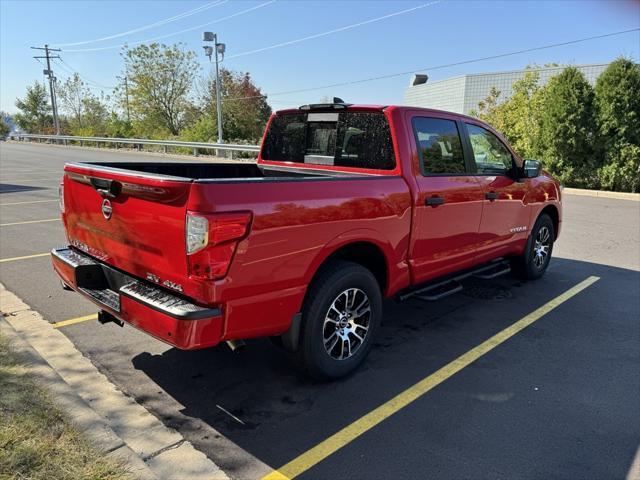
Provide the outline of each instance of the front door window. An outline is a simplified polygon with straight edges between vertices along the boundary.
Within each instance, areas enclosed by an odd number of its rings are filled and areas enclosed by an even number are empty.
[[[472,124],[466,124],[478,174],[501,175],[507,175],[512,169],[512,156],[510,152],[507,148],[494,134],[483,128]]]

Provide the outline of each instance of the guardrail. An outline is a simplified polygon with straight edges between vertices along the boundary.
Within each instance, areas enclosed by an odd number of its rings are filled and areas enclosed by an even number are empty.
[[[19,134],[10,135],[11,140],[26,141],[24,140],[62,144],[67,145],[71,142],[76,142],[83,146],[87,143],[94,144],[98,147],[102,144],[114,144],[116,149],[121,145],[131,145],[138,150],[142,150],[144,145],[162,146],[164,153],[168,153],[168,148],[172,147],[191,148],[194,156],[199,156],[199,150],[215,150],[217,156],[224,156],[233,159],[234,152],[250,152],[257,155],[260,149],[260,145],[224,144],[220,144],[201,142],[190,142],[171,140],[160,140],[129,138],[101,137],[88,137],[57,135]],[[219,154],[224,151],[224,155]]]

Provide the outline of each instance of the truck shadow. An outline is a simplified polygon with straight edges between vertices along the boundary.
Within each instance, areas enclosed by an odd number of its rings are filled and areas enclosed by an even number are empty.
[[[31,186],[15,184],[0,183],[0,194],[5,193],[17,193],[34,191],[46,189],[43,187]]]
[[[510,275],[491,280],[467,279],[463,292],[436,302],[410,300],[400,304],[386,301],[383,324],[371,353],[360,369],[347,378],[331,383],[315,382],[293,367],[288,356],[274,347],[268,339],[249,341],[246,350],[235,354],[223,345],[212,349],[189,352],[171,349],[160,355],[139,354],[132,363],[184,407],[179,415],[162,417],[168,425],[180,429],[193,420],[204,422],[267,464],[280,466],[407,388],[593,274],[602,279],[560,310],[571,320],[575,304],[619,305],[619,295],[631,296],[640,289],[640,272],[567,259],[554,259],[546,277],[539,282],[522,283]],[[218,458],[208,438],[195,436],[188,439],[228,471],[234,471],[233,459]],[[508,384],[499,392],[478,392],[476,384],[467,388],[485,402],[507,402],[513,395]],[[526,332],[529,337],[544,344],[554,336],[555,323],[541,322]],[[485,371],[499,371],[505,363],[489,353],[482,359],[481,368]],[[592,319],[582,321],[579,328],[602,328],[608,320],[600,318],[598,324]],[[624,308],[638,311],[637,300],[627,301]]]

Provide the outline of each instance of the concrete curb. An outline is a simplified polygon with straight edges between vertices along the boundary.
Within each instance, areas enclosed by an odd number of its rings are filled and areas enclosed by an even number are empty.
[[[640,193],[615,192],[609,191],[592,190],[572,188],[564,188],[563,193],[568,195],[572,195],[589,196],[606,198],[621,199],[635,201],[640,201]]]
[[[85,357],[81,354],[63,333],[55,329],[35,311],[0,284],[0,304],[4,318],[0,325],[21,352],[28,357],[33,366],[33,372],[40,377],[75,424],[84,431],[107,454],[123,460],[129,467],[133,474],[142,479],[215,479],[228,480],[227,475],[201,452],[197,450],[176,431],[167,427],[143,407],[119,390]]]

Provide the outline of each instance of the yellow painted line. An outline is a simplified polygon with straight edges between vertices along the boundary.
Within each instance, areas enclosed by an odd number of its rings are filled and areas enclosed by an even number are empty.
[[[460,356],[448,364],[336,433],[275,471],[265,476],[262,480],[289,480],[303,473],[311,468],[403,408],[410,404],[481,357],[489,352],[597,281],[599,277],[591,276],[545,304],[479,345]]]
[[[59,328],[79,323],[83,322],[97,319],[97,314],[93,314],[85,316],[84,316],[58,322],[51,324],[55,328]]]
[[[42,257],[46,256],[50,256],[50,252],[46,252],[48,253],[43,253],[24,256],[13,257],[9,258],[0,259],[0,263],[10,262],[14,261],[23,260],[34,258]]]
[[[52,199],[54,200],[46,200],[26,201],[18,202],[0,203],[0,206],[21,205],[26,204],[47,203],[53,202],[57,202],[60,200],[56,199]]]
[[[48,222],[51,222],[60,220],[60,218],[55,218],[51,219],[35,220],[28,221],[14,222],[10,223],[0,224],[0,227],[4,227],[11,226],[29,224]]]

